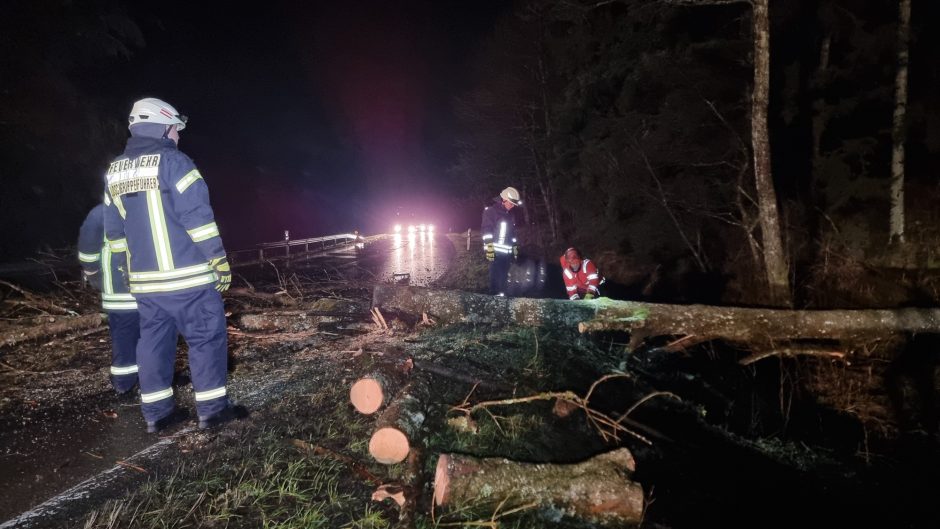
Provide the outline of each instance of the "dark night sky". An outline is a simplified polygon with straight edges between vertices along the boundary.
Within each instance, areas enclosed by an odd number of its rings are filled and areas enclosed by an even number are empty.
[[[279,238],[283,229],[290,229],[296,238],[359,228],[368,232],[386,230],[397,206],[444,225],[458,221],[448,214],[446,170],[451,163],[452,101],[464,86],[464,67],[476,43],[487,34],[507,1],[442,2],[411,0],[399,2],[269,2],[238,7],[228,2],[169,2],[134,5],[127,9],[143,33],[145,43],[126,61],[83,75],[81,85],[116,102],[114,120],[124,120],[131,101],[144,96],[162,97],[191,118],[179,147],[194,159],[208,181],[212,198],[228,247]]]

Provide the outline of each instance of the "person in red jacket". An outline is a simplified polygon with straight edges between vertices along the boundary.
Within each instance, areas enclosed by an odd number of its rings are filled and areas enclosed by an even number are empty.
[[[566,288],[566,292],[570,300],[589,299],[600,296],[599,286],[601,281],[597,268],[590,259],[583,259],[581,253],[578,249],[571,247],[566,250],[565,254],[561,256],[560,261],[563,271],[563,277]]]

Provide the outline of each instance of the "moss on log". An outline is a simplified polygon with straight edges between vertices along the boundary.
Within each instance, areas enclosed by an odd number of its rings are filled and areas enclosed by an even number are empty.
[[[471,506],[476,509],[506,510],[530,504],[550,519],[556,520],[564,516],[573,517],[600,526],[620,526],[638,524],[642,518],[644,506],[644,495],[642,487],[631,479],[635,464],[632,454],[624,447],[575,464],[524,463],[500,458],[479,458],[455,454],[441,454],[436,469],[434,488],[434,501],[436,505],[458,508]]]

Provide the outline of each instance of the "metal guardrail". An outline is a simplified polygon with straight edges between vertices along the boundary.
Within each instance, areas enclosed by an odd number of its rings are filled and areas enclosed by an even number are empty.
[[[286,240],[259,244],[252,248],[228,251],[227,254],[232,265],[244,266],[251,264],[258,264],[266,261],[290,259],[292,253],[298,255],[354,242],[369,242],[381,236],[374,236],[366,237],[352,233],[337,234],[306,239]],[[29,260],[18,262],[0,263],[0,278],[13,278],[34,275],[54,275],[59,271],[79,271],[81,267],[76,258],[72,261],[74,255],[71,249],[61,255],[59,261],[42,262],[34,260]]]
[[[227,252],[229,259],[233,265],[241,265],[256,264],[271,260],[290,259],[292,247],[296,249],[294,253],[309,253],[311,249],[315,251],[350,243],[356,241],[366,241],[365,237],[352,233],[343,233],[332,235],[303,239],[286,239],[281,241],[257,244],[254,248],[231,251]]]

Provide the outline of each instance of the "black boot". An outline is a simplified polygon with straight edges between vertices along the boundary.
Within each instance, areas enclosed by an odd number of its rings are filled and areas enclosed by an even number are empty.
[[[175,408],[171,413],[153,422],[147,421],[147,433],[157,433],[169,427],[182,422],[189,418],[189,413],[186,409],[180,408]]]
[[[128,389],[121,391],[114,387],[115,393],[114,393],[116,401],[121,404],[133,404],[139,402],[139,387],[136,383]]]
[[[172,383],[172,387],[182,387],[188,385],[191,381],[191,377],[184,370],[179,372],[175,372]]]
[[[199,417],[199,429],[207,429],[216,427],[233,420],[239,420],[248,417],[249,413],[245,406],[231,404],[221,411],[207,417]]]

